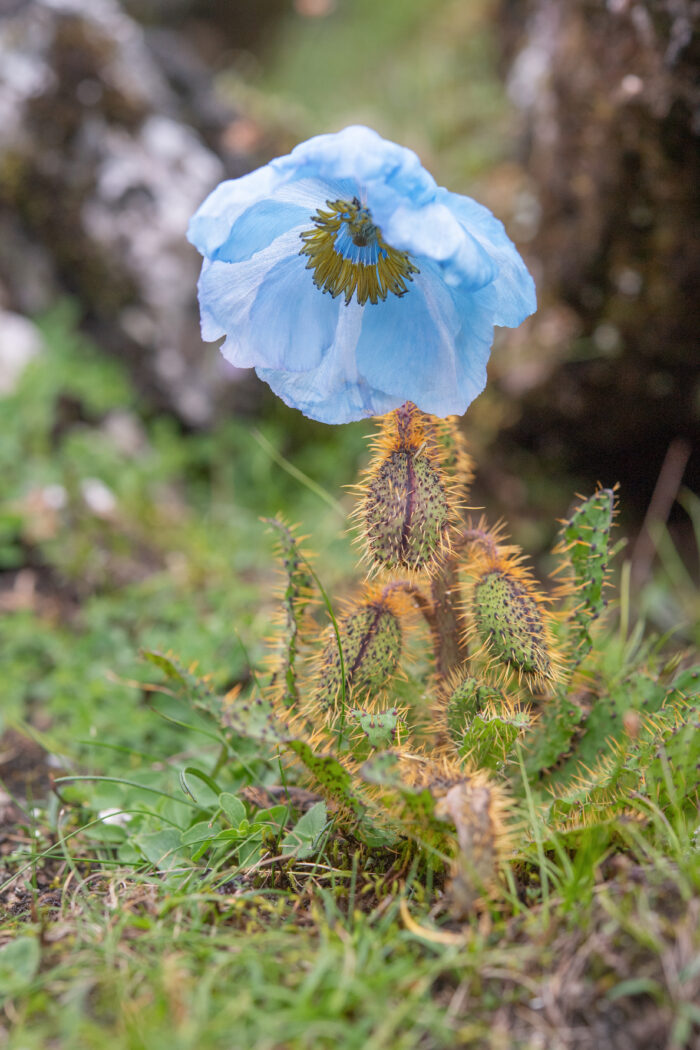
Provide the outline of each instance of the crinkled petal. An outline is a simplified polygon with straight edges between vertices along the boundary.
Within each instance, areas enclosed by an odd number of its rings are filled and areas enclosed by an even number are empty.
[[[232,263],[246,260],[262,250],[278,237],[302,223],[308,228],[315,213],[329,199],[337,199],[352,191],[352,187],[343,182],[305,178],[294,181],[280,181],[277,176],[277,183],[268,196],[245,203],[238,200],[225,211],[225,195],[215,202],[217,214],[223,209],[222,215],[216,219],[216,236],[211,236],[215,223],[207,212],[209,203],[218,191],[206,200],[191,222],[188,236],[202,254],[211,259]],[[223,184],[234,197],[238,197],[235,185],[242,180],[234,180]],[[222,228],[228,221],[227,236],[222,238]]]
[[[461,284],[468,289],[475,290],[483,287],[493,281],[498,271],[493,260],[485,249],[455,217],[450,209],[441,204],[433,202],[419,209],[403,203],[391,209],[384,217],[382,209],[374,206],[372,212],[382,230],[382,234],[387,243],[397,249],[409,252],[412,257],[426,256],[439,265],[444,280],[449,284]]]
[[[199,284],[199,293],[203,340],[212,341],[226,335],[221,353],[238,368],[258,366],[302,370],[314,367],[332,342],[339,305],[328,296],[322,296],[314,286],[309,274],[304,272],[304,259],[298,255],[300,229],[296,228],[276,239],[272,244],[249,260],[237,263],[205,260]]]
[[[282,176],[269,164],[241,177],[220,183],[201,205],[190,221],[187,236],[189,241],[207,258],[215,257],[217,250],[229,240],[234,225],[239,216],[256,202],[268,198],[283,180]]]
[[[280,173],[294,173],[297,177],[304,174],[332,180],[349,180],[356,185],[361,195],[362,188],[373,183],[386,185],[418,205],[426,203],[434,197],[437,187],[434,179],[423,167],[414,151],[382,138],[378,133],[367,127],[357,125],[348,127],[337,133],[316,136],[295,147],[290,154],[272,162]]]
[[[470,198],[455,194],[441,187],[438,192],[438,201],[447,207],[474,239],[478,241],[493,261],[497,271],[493,284],[495,295],[493,300],[494,314],[494,324],[515,327],[536,310],[536,294],[534,282],[516,248],[508,236],[503,225],[487,208]]]

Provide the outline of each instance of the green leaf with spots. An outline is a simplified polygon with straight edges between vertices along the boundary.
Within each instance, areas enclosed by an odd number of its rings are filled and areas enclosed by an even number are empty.
[[[245,699],[237,698],[230,702],[222,705],[221,721],[223,726],[237,736],[270,744],[281,744],[289,740],[289,731],[280,719],[273,701],[265,697],[254,696]]]

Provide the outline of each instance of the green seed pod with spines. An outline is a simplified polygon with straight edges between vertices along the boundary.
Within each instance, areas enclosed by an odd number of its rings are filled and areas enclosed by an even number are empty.
[[[450,521],[450,504],[443,477],[424,452],[406,451],[394,451],[367,482],[364,521],[367,547],[375,564],[387,570],[400,569],[419,571],[428,568],[444,548]]]
[[[373,440],[374,454],[357,491],[361,498],[354,515],[371,573],[397,571],[412,573],[431,573],[448,552],[460,515],[461,502],[470,476],[470,461],[460,434],[452,420],[438,420],[422,412],[413,404],[408,403],[380,420],[378,432]]]
[[[399,615],[406,601],[399,595],[379,592],[354,605],[338,623],[342,661],[335,630],[328,631],[327,641],[317,665],[315,699],[322,709],[327,709],[336,703],[343,691],[343,674],[344,670],[346,693],[356,698],[378,692],[396,670],[402,649],[403,633]]]
[[[539,604],[527,580],[503,569],[491,568],[476,580],[473,590],[473,610],[477,633],[488,646],[495,659],[513,666],[520,672],[542,679],[551,679],[553,675],[545,621]]]

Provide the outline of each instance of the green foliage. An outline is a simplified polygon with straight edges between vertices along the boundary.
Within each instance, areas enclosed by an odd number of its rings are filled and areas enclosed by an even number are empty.
[[[295,856],[299,859],[305,859],[313,854],[327,825],[327,812],[325,803],[321,801],[313,805],[297,822],[284,838],[281,845],[282,853],[287,856]]]
[[[306,557],[302,553],[292,530],[282,521],[274,519],[265,519],[276,533],[278,542],[277,555],[281,562],[285,578],[285,585],[281,596],[284,621],[285,643],[285,651],[274,676],[283,683],[282,704],[286,707],[296,707],[298,699],[295,664],[298,646],[301,621],[308,606],[313,589],[313,579],[308,570]]]
[[[271,522],[284,572],[271,674],[260,642],[272,619],[273,575],[257,551],[260,518],[282,507],[293,520],[314,508],[314,530],[332,595],[346,587],[349,559],[331,503],[309,489],[285,507],[285,492],[298,491],[278,465],[292,452],[311,474],[329,481],[354,462],[321,447],[295,449],[273,425],[265,432],[277,459],[234,424],[210,435],[181,435],[168,423],[143,417],[143,451],[130,458],[107,437],[112,391],[129,389],[122,370],[71,338],[67,319],[52,318],[59,381],[48,370],[8,402],[8,445],[2,448],[0,554],[10,597],[0,622],[5,723],[28,719],[33,737],[48,749],[57,794],[44,803],[30,789],[3,854],[5,893],[25,880],[27,897],[7,898],[0,951],[0,989],[22,1046],[34,1050],[57,1039],[57,1019],[75,1007],[63,1045],[104,1046],[104,1024],[112,1046],[161,1045],[164,1015],[182,1043],[227,1047],[234,1028],[249,1045],[300,1045],[333,1018],[335,1042],[394,1046],[403,1031],[428,1046],[490,1039],[489,1011],[503,1011],[503,982],[483,976],[510,968],[521,982],[508,983],[519,1018],[551,963],[590,943],[606,943],[605,958],[593,960],[617,1008],[653,998],[687,1043],[692,1036],[697,987],[689,964],[666,985],[667,962],[688,949],[697,872],[698,665],[693,655],[604,617],[605,574],[584,529],[592,515],[601,533],[611,505],[597,494],[582,505],[566,559],[576,586],[555,601],[545,646],[565,669],[550,685],[509,673],[464,630],[464,659],[446,681],[427,657],[448,620],[435,615],[438,576],[386,582],[349,600],[335,630],[325,632],[309,592],[323,593],[294,534],[279,517]],[[475,554],[454,541],[456,620],[466,622]],[[81,483],[92,476],[111,489],[118,509],[113,519],[90,512]],[[432,997],[435,979],[481,1005],[457,1022]],[[421,934],[397,919],[402,893],[412,914],[433,908]],[[58,384],[73,385],[77,420],[63,420]],[[63,507],[45,507],[38,495],[55,482],[67,493]],[[324,665],[333,679],[329,707],[319,703],[318,672]],[[467,924],[435,931],[436,904]],[[492,556],[509,570],[520,554],[496,542]],[[81,971],[90,990],[90,1012],[72,988]],[[629,972],[607,972],[605,960],[629,956]],[[57,927],[50,903],[68,877]],[[28,567],[36,589],[15,582],[15,569]],[[468,947],[446,941],[468,931]],[[382,645],[372,650],[377,613]],[[233,1010],[231,982],[243,990]],[[609,872],[624,872],[608,890]]]
[[[39,967],[41,956],[40,946],[38,938],[31,936],[21,936],[0,948],[0,1003],[4,1004],[8,1000],[27,990],[35,977]]]
[[[498,706],[492,705],[474,714],[464,725],[460,740],[457,745],[460,756],[469,759],[477,768],[491,770],[500,770],[513,755],[516,741],[525,733],[531,723],[531,718],[527,712],[509,708],[505,703]]]
[[[398,709],[394,708],[384,711],[374,711],[354,710],[350,713],[358,723],[361,730],[369,742],[370,747],[380,749],[389,747],[396,743],[397,730],[402,721]]]
[[[447,729],[452,740],[457,747],[461,746],[465,725],[472,716],[490,702],[502,702],[505,698],[501,690],[470,675],[466,675],[455,687],[449,690],[445,706],[445,714]]]
[[[229,757],[243,741],[294,757],[290,769],[332,806],[339,822],[369,846],[405,835],[444,858],[454,853],[453,878],[448,896],[457,911],[469,910],[496,871],[508,834],[504,815],[527,803],[544,823],[542,838],[624,815],[633,797],[688,813],[695,796],[693,773],[698,754],[690,733],[697,720],[697,672],[674,660],[665,664],[659,649],[636,638],[619,642],[601,621],[609,557],[609,535],[615,512],[614,491],[601,489],[576,509],[559,542],[572,579],[560,592],[558,608],[551,611],[516,549],[482,524],[465,532],[471,546],[445,555],[445,572],[463,568],[473,582],[462,605],[463,615],[474,623],[476,644],[448,682],[432,682],[434,720],[424,721],[425,698],[408,689],[400,707],[385,702],[416,632],[407,619],[411,602],[424,616],[429,637],[438,648],[445,644],[449,621],[438,602],[456,598],[437,587],[427,591],[419,580],[385,582],[347,603],[346,612],[324,633],[300,629],[312,589],[317,582],[289,529],[274,521],[285,575],[282,648],[270,680],[226,697],[163,654],[151,654],[179,696],[210,717]],[[221,839],[194,821],[179,845],[196,846],[196,859]],[[287,837],[284,852],[297,855],[301,832]],[[664,770],[671,757],[678,768],[671,791]],[[350,708],[346,700],[359,697],[368,705]],[[316,838],[310,835],[302,849],[312,851]],[[563,654],[574,652],[577,658],[566,666]],[[493,684],[493,669],[501,665],[497,685]],[[402,751],[394,751],[400,727]],[[535,804],[541,787],[550,793]]]

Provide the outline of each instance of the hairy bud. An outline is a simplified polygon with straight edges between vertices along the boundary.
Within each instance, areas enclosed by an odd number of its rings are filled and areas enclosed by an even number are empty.
[[[463,741],[466,728],[473,716],[491,702],[500,702],[505,701],[503,695],[499,689],[472,676],[467,675],[451,687],[443,704],[445,722],[448,733],[455,746],[460,747]]]
[[[371,571],[405,570],[411,572],[430,571],[449,548],[451,532],[458,518],[461,492],[470,478],[470,464],[460,435],[452,421],[437,420],[419,411],[414,404],[409,403],[382,419],[379,433],[374,442],[374,455],[360,488],[361,502],[355,515]]]
[[[400,599],[393,595],[379,594],[353,606],[338,624],[342,654],[342,670],[340,652],[335,632],[331,630],[318,665],[316,699],[324,709],[336,702],[343,690],[343,670],[345,678],[345,688],[350,695],[376,693],[395,672],[402,651],[402,630],[399,618]]]
[[[494,657],[501,662],[510,664],[519,671],[541,679],[552,679],[553,675],[546,625],[536,592],[522,572],[517,576],[500,568],[491,568],[476,580],[473,590],[473,612],[477,631],[482,640],[487,643]]]

